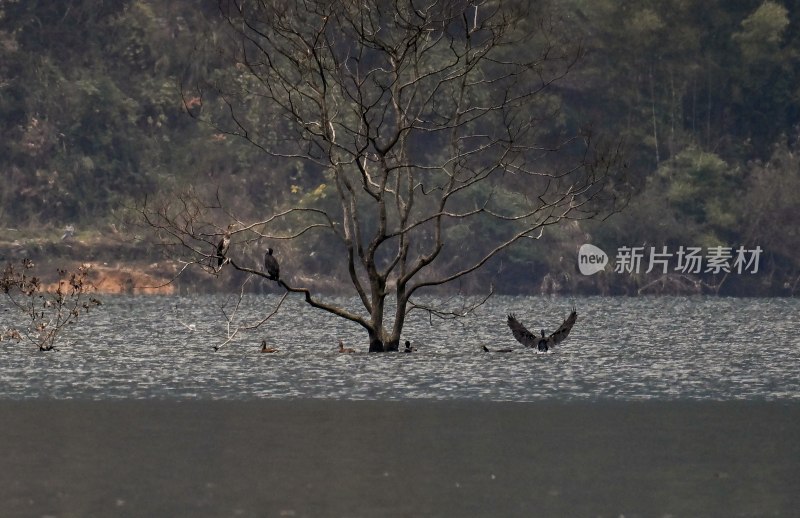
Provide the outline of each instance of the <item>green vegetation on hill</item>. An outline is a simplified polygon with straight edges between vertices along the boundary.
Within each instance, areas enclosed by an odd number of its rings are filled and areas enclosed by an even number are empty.
[[[786,1],[766,0],[687,2],[683,0],[572,0],[562,1],[530,0],[535,12],[551,13],[553,22],[582,40],[585,53],[579,65],[549,94],[547,110],[558,110],[551,131],[591,126],[595,134],[619,136],[624,140],[629,179],[635,192],[626,210],[603,222],[592,221],[548,228],[540,241],[514,249],[474,279],[478,286],[492,280],[501,291],[576,290],[590,292],[635,293],[655,277],[605,273],[583,278],[574,266],[578,246],[589,241],[612,254],[620,246],[762,247],[759,275],[729,276],[695,275],[701,290],[734,294],[793,294],[800,286],[800,157],[800,15]],[[216,45],[224,36],[215,1],[95,0],[36,1],[0,0],[0,226],[39,236],[42,228],[60,229],[69,223],[103,232],[112,222],[121,227],[121,208],[162,192],[189,189],[235,201],[241,216],[256,218],[268,210],[324,200],[331,188],[321,173],[299,160],[271,158],[249,144],[198,122],[189,114],[226,109],[223,102],[199,104],[201,79],[237,76]],[[331,269],[318,256],[300,250],[328,246],[307,235],[284,255],[311,271]],[[249,115],[280,137],[282,123],[268,107],[258,105]],[[453,229],[453,239],[466,239],[492,228]],[[685,289],[666,281],[658,285],[668,292]],[[435,153],[434,145],[420,143],[419,153]]]

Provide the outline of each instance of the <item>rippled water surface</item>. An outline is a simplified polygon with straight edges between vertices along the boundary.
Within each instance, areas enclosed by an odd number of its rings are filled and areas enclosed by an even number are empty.
[[[83,320],[61,341],[59,352],[40,353],[29,345],[0,342],[0,398],[46,398],[114,399],[118,398],[239,399],[268,398],[393,399],[453,399],[509,401],[619,399],[800,400],[800,342],[796,334],[800,326],[800,303],[792,299],[640,298],[587,298],[495,297],[474,314],[460,321],[444,321],[419,313],[410,315],[404,335],[420,348],[415,354],[337,354],[336,344],[339,338],[358,350],[367,350],[366,334],[355,325],[304,305],[300,300],[287,300],[276,315],[256,330],[239,332],[235,340],[215,352],[213,346],[224,342],[228,328],[225,314],[234,316],[230,327],[254,322],[270,311],[279,300],[273,296],[248,297],[234,314],[235,299],[204,297],[104,297],[102,307]],[[574,301],[580,317],[568,340],[546,355],[518,347],[505,324],[505,314],[513,311],[530,329],[555,328],[566,316]],[[484,344],[491,348],[516,347],[512,354],[488,354],[481,351]],[[258,345],[263,337],[280,352],[261,355]],[[337,301],[354,307],[356,300]]]

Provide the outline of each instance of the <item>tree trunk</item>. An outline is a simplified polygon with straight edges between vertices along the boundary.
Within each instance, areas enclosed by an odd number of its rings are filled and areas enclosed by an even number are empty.
[[[385,343],[385,351],[389,351],[396,352],[399,350],[399,339],[397,338],[392,338]]]
[[[387,340],[383,340],[379,338],[374,334],[370,333],[370,341],[369,352],[395,352],[399,351],[399,338],[391,338]]]
[[[385,352],[384,344],[382,338],[376,333],[370,330],[369,335],[370,342],[369,349],[369,353],[376,352]]]
[[[387,337],[382,326],[373,322],[373,329],[368,331],[370,343],[369,348],[369,352],[394,352],[399,351],[400,334],[396,327],[390,336]]]

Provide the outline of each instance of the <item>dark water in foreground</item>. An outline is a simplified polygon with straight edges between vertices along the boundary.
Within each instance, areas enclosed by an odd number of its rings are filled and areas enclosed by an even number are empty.
[[[230,328],[259,319],[277,298],[247,298],[228,329],[223,314],[234,314],[222,297],[106,297],[102,307],[68,336],[57,353],[41,353],[17,344],[0,343],[0,517],[166,516],[340,517],[566,517],[796,516],[800,505],[800,384],[799,305],[795,299],[576,298],[580,318],[568,341],[548,355],[520,349],[510,354],[485,354],[480,347],[516,347],[505,325],[505,314],[512,311],[531,328],[557,326],[569,311],[572,300],[536,298],[496,298],[461,323],[430,321],[422,314],[410,320],[406,335],[420,347],[415,354],[334,353],[339,337],[356,349],[367,350],[362,331],[297,303],[286,304],[274,319],[214,352]],[[257,352],[262,337],[281,351],[273,355]]]
[[[404,339],[411,339],[420,349],[415,354],[336,354],[338,338],[360,351],[367,351],[366,336],[357,326],[312,309],[297,300],[286,302],[277,315],[256,330],[244,331],[217,353],[212,348],[239,326],[256,322],[274,307],[276,297],[249,297],[234,314],[236,298],[208,297],[105,297],[103,306],[79,324],[55,354],[42,353],[8,342],[0,343],[0,398],[113,399],[283,399],[287,398],[483,400],[498,401],[585,400],[799,400],[800,330],[800,301],[793,299],[645,298],[589,298],[567,299],[496,297],[475,314],[460,321],[442,321],[417,312],[409,318]],[[569,339],[551,353],[541,354],[520,348],[513,354],[485,354],[480,347],[518,347],[505,324],[505,315],[511,311],[531,329],[554,329],[565,317],[574,301],[580,317]],[[263,337],[280,352],[261,355],[258,345]],[[224,314],[235,316],[229,327]]]
[[[800,405],[791,403],[745,402],[557,402],[511,403],[484,402],[271,400],[267,401],[50,401],[0,402],[1,501],[4,516],[325,517],[620,517],[796,516],[800,499]]]

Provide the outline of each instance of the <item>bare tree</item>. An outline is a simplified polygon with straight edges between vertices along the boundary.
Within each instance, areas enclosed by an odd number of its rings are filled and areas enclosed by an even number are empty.
[[[49,351],[56,350],[56,342],[60,335],[79,320],[81,314],[88,314],[91,308],[101,304],[99,300],[89,294],[95,289],[88,278],[89,270],[88,266],[80,266],[73,271],[58,269],[58,281],[52,285],[44,285],[41,280],[34,272],[34,263],[29,259],[23,259],[18,266],[8,262],[0,274],[0,291],[10,303],[10,308],[16,310],[14,320],[21,316],[22,325],[0,328],[0,341],[7,339],[18,341],[24,340],[37,346],[40,351]]]
[[[515,2],[479,0],[382,1],[378,0],[301,0],[263,1],[219,0],[219,11],[230,37],[218,45],[231,67],[213,72],[208,81],[184,90],[188,111],[227,134],[243,137],[272,157],[306,161],[326,176],[324,191],[315,204],[264,207],[269,216],[257,221],[242,221],[230,205],[202,203],[197,196],[185,195],[168,204],[144,207],[143,213],[170,243],[188,252],[186,263],[196,262],[215,274],[213,248],[222,233],[221,214],[237,224],[227,264],[247,274],[267,277],[260,267],[245,266],[240,250],[262,239],[294,239],[311,231],[334,237],[364,312],[354,312],[330,303],[307,289],[279,281],[287,290],[304,293],[307,303],[359,324],[369,333],[370,351],[397,350],[406,316],[415,309],[426,308],[414,298],[427,289],[459,280],[486,265],[489,260],[521,241],[540,237],[544,228],[567,219],[593,218],[619,208],[611,181],[619,165],[619,145],[598,146],[587,129],[568,134],[558,128],[566,124],[552,87],[577,64],[583,49],[562,38],[558,20],[534,16]]]

